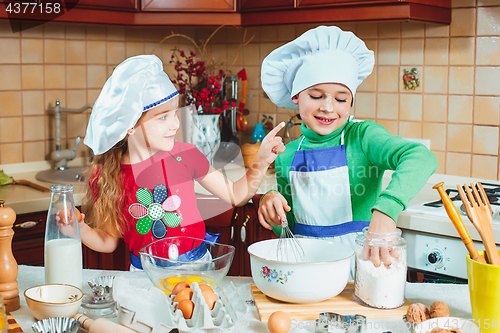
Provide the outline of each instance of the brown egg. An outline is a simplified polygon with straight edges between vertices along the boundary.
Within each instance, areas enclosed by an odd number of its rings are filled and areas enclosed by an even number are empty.
[[[194,303],[189,299],[184,299],[178,304],[177,309],[181,310],[185,319],[190,319],[192,316],[194,307]]]
[[[173,302],[178,302],[179,304],[182,300],[187,299],[191,300],[193,294],[193,290],[190,288],[186,288],[182,290],[175,296]]]
[[[290,328],[291,324],[291,320],[290,316],[286,313],[282,311],[277,311],[273,313],[272,313],[268,320],[268,328],[271,333],[287,333]]]
[[[213,310],[214,307],[216,302],[217,302],[217,297],[214,292],[210,290],[207,290],[202,293],[208,306],[210,310]]]
[[[199,284],[199,287],[202,292],[202,293],[206,291],[207,290],[209,290],[213,292],[213,290],[209,285],[205,284]]]
[[[177,283],[173,289],[172,292],[173,295],[176,295],[181,291],[186,288],[190,288],[190,286],[187,282],[183,281]]]

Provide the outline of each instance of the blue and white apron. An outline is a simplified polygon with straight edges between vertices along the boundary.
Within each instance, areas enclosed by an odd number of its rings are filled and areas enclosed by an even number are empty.
[[[289,174],[291,187],[291,193],[293,204],[293,211],[296,221],[294,228],[294,234],[299,237],[318,238],[333,240],[349,246],[354,250],[356,237],[361,233],[363,228],[368,226],[371,221],[353,221],[348,167],[347,163],[346,150],[344,143],[344,130],[341,135],[341,146],[306,150],[299,150],[305,137],[304,136],[300,142],[294,157]],[[354,257],[353,255],[351,269],[351,279],[354,275]]]

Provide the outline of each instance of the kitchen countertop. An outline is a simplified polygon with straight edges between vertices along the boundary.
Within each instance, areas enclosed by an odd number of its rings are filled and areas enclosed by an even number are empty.
[[[4,200],[6,205],[14,209],[17,215],[48,210],[50,202],[50,193],[44,193],[23,185],[6,185],[0,187],[0,199]],[[397,223],[399,228],[419,232],[457,238],[458,233],[449,218],[439,218],[413,212],[404,211],[399,215]],[[438,192],[431,187],[440,182],[445,182],[444,188],[455,188],[456,184],[476,183],[480,181],[487,182],[500,183],[496,181],[439,174],[433,174],[421,191],[410,201],[409,206],[440,199]],[[50,169],[49,161],[40,162],[0,165],[6,174],[17,180],[24,179],[49,188],[51,184],[36,180],[35,175],[40,171]],[[234,181],[242,177],[246,173],[241,160],[236,163],[216,166],[229,178]],[[276,177],[273,169],[269,169],[257,193],[265,193],[271,189],[276,189]],[[85,190],[85,185],[74,185],[74,199],[77,206],[81,204]],[[467,219],[463,219],[473,240],[481,242],[481,240],[477,232]],[[493,223],[493,237],[500,245],[500,225]],[[200,194],[209,195],[208,191],[195,182],[195,192]],[[392,172],[387,172],[384,176],[384,187],[390,181]],[[82,161],[70,161],[69,166],[80,166]]]
[[[471,319],[471,311],[468,285],[413,283],[407,283],[405,296],[412,303],[422,303],[428,307],[435,301],[442,301],[448,304],[451,316]],[[250,285],[254,281],[249,277],[235,277],[227,276],[221,284],[232,282],[237,289],[247,307],[247,313],[237,321],[231,332],[268,332],[267,322],[260,322],[255,305],[249,304],[251,299]],[[19,269],[18,278],[21,308],[11,313],[25,333],[32,332],[31,327],[35,320],[26,304],[24,292],[28,287],[44,284],[44,268],[20,265]],[[84,269],[83,274],[83,281],[89,281],[99,276],[105,276],[112,275],[129,279],[130,283],[137,287],[146,288],[153,287],[145,272],[111,271],[90,270]],[[368,318],[366,333],[380,333],[390,331],[394,333],[409,333],[408,329],[401,318],[373,319]],[[293,333],[300,332],[314,332],[315,321],[298,321],[292,320],[293,325],[289,332]],[[83,288],[84,293],[90,293],[90,289],[88,285]],[[87,332],[81,328],[79,332]],[[116,317],[111,320],[117,322]]]

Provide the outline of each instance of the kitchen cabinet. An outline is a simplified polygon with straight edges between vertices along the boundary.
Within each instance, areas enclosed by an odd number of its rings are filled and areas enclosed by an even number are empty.
[[[233,276],[251,276],[250,263],[250,257],[247,251],[248,246],[258,241],[272,238],[276,238],[273,232],[262,227],[258,220],[257,212],[260,199],[262,195],[255,195],[250,202],[241,207],[232,207],[221,200],[213,197],[198,197],[198,207],[205,221],[207,231],[221,234],[219,242],[225,244],[233,245],[235,248],[235,252],[232,265],[227,275]],[[225,205],[228,209],[216,216],[212,216],[215,210],[220,212]]]
[[[17,13],[0,11],[0,20],[12,19],[34,21],[51,21],[70,24],[99,24],[144,27],[175,26],[208,26],[231,25],[241,27],[292,24],[344,23],[361,22],[404,21],[443,24],[451,24],[451,0],[182,0],[111,0],[107,1],[91,0],[80,0],[74,8],[62,14],[33,13],[29,11]],[[68,9],[72,3],[67,3]]]
[[[271,0],[260,6],[249,6],[245,3],[251,0],[241,0],[242,26],[255,26],[305,23],[341,23],[364,22],[397,21],[410,21],[427,23],[450,24],[451,20],[451,0],[373,0],[369,1],[355,0],[295,0],[293,8],[287,1]],[[273,5],[278,2],[286,2],[277,8]]]
[[[81,9],[85,8],[86,9],[108,10],[115,11],[139,11],[139,0],[108,0],[104,1],[100,0],[79,0],[77,8]]]
[[[236,272],[237,270],[239,276],[251,276],[250,256],[247,250],[250,245],[256,242],[277,237],[272,231],[264,228],[259,222],[257,213],[260,199],[263,195],[257,195],[253,197],[252,201],[241,207],[237,207],[233,218],[235,227],[234,230],[233,244],[236,248],[235,258],[239,259],[232,263]]]
[[[12,242],[12,249],[14,257],[19,265],[44,266],[44,251],[45,229],[47,216],[47,212],[35,212],[33,213],[17,215],[13,229],[15,233]],[[128,270],[127,264],[129,256],[127,247],[121,239],[118,248],[112,253],[99,253],[92,250],[83,245],[83,264],[84,268],[95,269],[123,270]]]
[[[241,0],[240,8],[242,12],[253,10],[272,9],[280,9],[295,8],[295,0]]]
[[[142,10],[145,11],[185,11],[210,12],[214,11],[223,12],[234,12],[236,9],[236,0],[185,0],[181,1],[175,0],[142,0]]]

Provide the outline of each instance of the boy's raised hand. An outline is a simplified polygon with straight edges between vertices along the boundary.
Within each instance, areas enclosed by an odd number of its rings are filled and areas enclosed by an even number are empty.
[[[281,122],[266,135],[262,141],[261,145],[255,159],[256,162],[264,162],[270,164],[276,159],[277,155],[285,150],[285,146],[284,145],[281,137],[276,136],[277,132],[281,130],[285,126],[285,122]]]
[[[272,231],[272,226],[268,224],[270,223],[274,225],[280,226],[282,221],[286,220],[286,216],[285,212],[289,212],[291,209],[286,200],[279,192],[275,191],[270,191],[263,197],[261,201],[259,206],[258,215],[259,221],[263,227]]]

